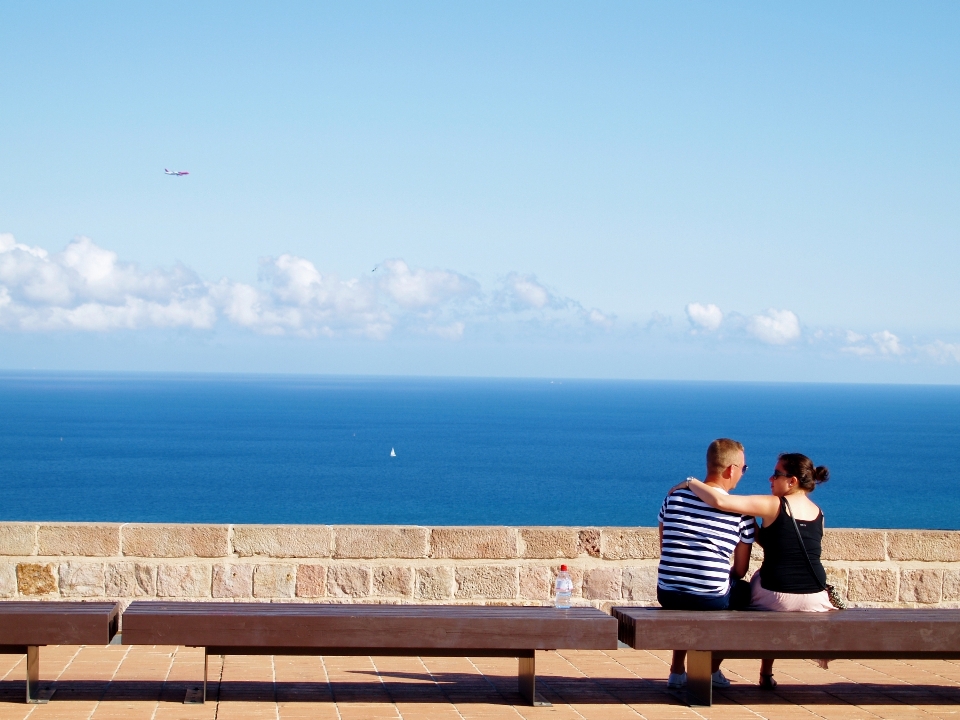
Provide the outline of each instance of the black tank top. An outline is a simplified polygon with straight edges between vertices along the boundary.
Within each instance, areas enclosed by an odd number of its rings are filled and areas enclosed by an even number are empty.
[[[764,557],[760,571],[762,587],[769,591],[800,594],[820,593],[826,582],[826,574],[820,560],[823,531],[823,515],[821,510],[815,519],[810,521],[797,520],[798,527],[817,578],[815,579],[806,560],[791,519],[787,514],[785,498],[780,497],[780,513],[772,523],[759,529],[757,540],[764,550]]]

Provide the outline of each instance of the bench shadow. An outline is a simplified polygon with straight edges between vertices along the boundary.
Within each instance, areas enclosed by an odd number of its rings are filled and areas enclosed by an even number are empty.
[[[381,702],[522,705],[515,675],[485,676],[474,673],[423,673],[352,671],[372,677],[370,681],[344,682],[322,682],[221,681],[208,683],[208,701],[306,703],[335,701],[342,704]],[[745,685],[714,692],[714,705],[734,705],[806,704],[859,706],[888,705],[893,701],[915,706],[960,704],[960,687],[937,685],[894,686],[874,683],[836,683],[821,685],[782,685],[773,693]],[[588,705],[618,703],[630,705],[684,704],[684,693],[667,690],[665,681],[598,677],[590,678],[538,676],[537,691],[552,702]],[[81,701],[152,701],[182,703],[186,692],[198,684],[185,681],[87,681],[68,680],[52,683],[57,689],[50,703]],[[0,703],[23,704],[25,691],[23,680],[0,680]]]

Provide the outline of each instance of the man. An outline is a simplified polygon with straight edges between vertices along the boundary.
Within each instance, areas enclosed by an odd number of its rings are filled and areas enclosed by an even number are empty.
[[[754,518],[713,509],[698,498],[682,483],[672,490],[664,500],[659,515],[660,545],[661,555],[658,570],[657,596],[662,608],[679,610],[721,610],[743,608],[749,603],[749,585],[741,580],[748,568],[756,527]],[[711,443],[707,451],[706,484],[728,493],[735,488],[747,468],[743,445],[737,441],[721,438]],[[680,688],[686,683],[685,661],[686,651],[674,651],[668,682],[668,688]],[[730,684],[720,671],[721,658],[714,657],[713,686],[727,688]]]

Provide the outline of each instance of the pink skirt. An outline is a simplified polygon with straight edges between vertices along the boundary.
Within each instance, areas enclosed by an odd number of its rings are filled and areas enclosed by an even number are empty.
[[[826,590],[808,594],[784,593],[767,590],[761,586],[759,571],[753,575],[751,582],[751,603],[748,610],[788,612],[828,612],[836,609],[831,603]]]

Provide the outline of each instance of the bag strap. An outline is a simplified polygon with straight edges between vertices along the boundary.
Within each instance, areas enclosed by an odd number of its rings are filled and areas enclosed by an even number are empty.
[[[785,497],[781,496],[781,506],[791,520],[794,528],[801,548],[810,571],[819,586],[821,586],[821,590],[827,590],[827,586],[821,582],[819,577],[816,572],[811,561],[800,533],[798,525],[792,513],[788,502]]]

